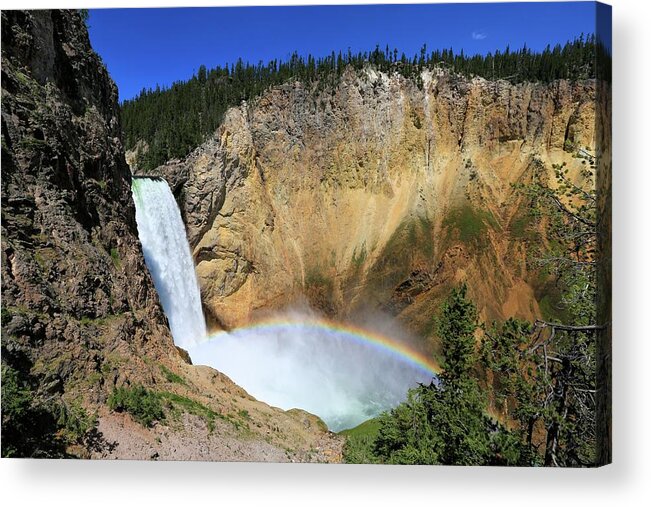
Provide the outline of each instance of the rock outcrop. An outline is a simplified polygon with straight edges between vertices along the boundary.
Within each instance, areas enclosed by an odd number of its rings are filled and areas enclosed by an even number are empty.
[[[119,354],[128,357],[147,346],[154,358],[172,349],[173,342],[140,250],[130,192],[130,171],[124,159],[118,119],[117,90],[97,56],[92,52],[82,19],[77,14],[60,11],[2,11],[2,361],[26,374],[40,395],[45,394],[87,398],[88,402],[104,402],[106,395],[105,382],[111,384],[130,378],[138,363],[110,364],[109,356]],[[106,371],[97,385],[86,383],[104,367]]]
[[[377,72],[370,68],[357,72],[347,68],[336,87],[306,86],[297,81],[273,88],[254,101],[229,110],[218,132],[183,161],[171,161],[157,170],[177,184],[177,192],[195,257],[206,311],[213,326],[230,328],[248,323],[260,313],[280,309],[306,296],[312,306],[337,318],[347,319],[368,306],[395,314],[419,335],[428,336],[438,302],[454,282],[465,279],[485,318],[540,315],[539,303],[546,295],[538,277],[527,265],[526,205],[511,185],[529,179],[534,171],[551,171],[551,164],[564,162],[575,173],[583,161],[572,156],[577,147],[594,148],[594,81],[542,84],[464,79],[444,71],[423,73],[420,81]]]
[[[2,11],[2,301],[3,455],[32,456],[174,457],[190,459],[337,460],[340,444],[312,415],[286,413],[259,403],[216,371],[187,364],[175,346],[144,260],[138,238],[130,188],[131,176],[122,145],[116,89],[99,57],[92,51],[84,22],[77,11]],[[168,414],[184,413],[181,423],[163,422],[153,430],[141,427],[126,415],[109,411],[106,400],[116,387],[141,384],[166,395]]]

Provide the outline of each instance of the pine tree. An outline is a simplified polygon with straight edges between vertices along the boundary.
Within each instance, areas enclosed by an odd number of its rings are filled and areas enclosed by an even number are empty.
[[[464,284],[453,290],[443,305],[438,322],[438,332],[444,347],[444,370],[438,381],[410,390],[407,401],[379,418],[380,428],[372,449],[372,460],[385,463],[404,464],[506,465],[521,464],[523,454],[519,437],[486,416],[487,401],[478,382],[471,374],[476,361],[474,332],[478,328],[476,307],[467,297],[467,288]]]
[[[596,333],[604,328],[596,322],[596,194],[594,190],[594,159],[589,158],[590,164],[582,171],[581,186],[568,179],[565,164],[553,166],[555,183],[548,182],[546,168],[539,166],[531,184],[516,187],[529,199],[532,216],[547,226],[546,235],[554,246],[534,261],[554,278],[563,295],[561,302],[565,323],[553,318],[550,322],[539,320],[532,324],[510,320],[500,326],[495,325],[486,335],[482,350],[482,360],[497,376],[496,395],[511,407],[511,417],[519,423],[519,430],[532,460],[542,459],[545,466],[589,466],[596,461]]]
[[[442,313],[438,325],[438,333],[444,350],[444,370],[443,377],[448,383],[467,377],[474,363],[475,336],[474,334],[478,326],[476,307],[467,297],[467,286],[464,282],[459,288],[454,288],[442,307]]]

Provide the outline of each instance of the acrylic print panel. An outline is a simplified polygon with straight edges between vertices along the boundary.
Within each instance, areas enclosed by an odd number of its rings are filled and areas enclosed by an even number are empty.
[[[2,456],[8,457],[588,467],[610,462],[610,442],[610,6],[591,2],[533,3],[2,11]]]

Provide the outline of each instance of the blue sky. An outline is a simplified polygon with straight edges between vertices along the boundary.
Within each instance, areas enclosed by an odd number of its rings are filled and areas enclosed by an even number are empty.
[[[91,9],[89,21],[91,42],[94,48],[102,57],[118,86],[121,100],[133,97],[144,87],[164,86],[191,77],[201,64],[211,67],[236,61],[239,57],[252,62],[286,57],[296,50],[300,53],[324,56],[335,50],[372,50],[377,43],[383,48],[388,44],[411,56],[426,42],[429,51],[439,48],[463,49],[466,54],[485,53],[506,47],[519,48],[525,43],[533,50],[543,49],[547,44],[563,43],[582,33],[594,32],[595,4],[591,2],[544,3],[428,4],[422,5],[368,5],[273,7],[109,9]]]

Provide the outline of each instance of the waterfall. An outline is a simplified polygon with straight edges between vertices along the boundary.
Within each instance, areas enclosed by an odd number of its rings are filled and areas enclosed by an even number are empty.
[[[137,227],[147,267],[151,274],[163,308],[168,319],[175,344],[184,348],[188,348],[204,340],[206,336],[206,327],[201,305],[200,293],[193,260],[178,206],[166,181],[161,178],[132,178],[132,192],[135,204]]]

